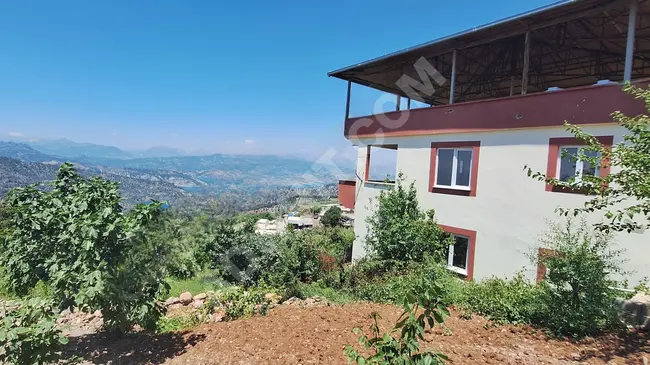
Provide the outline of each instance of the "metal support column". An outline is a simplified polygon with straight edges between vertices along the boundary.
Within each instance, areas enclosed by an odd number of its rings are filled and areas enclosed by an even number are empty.
[[[524,59],[523,65],[522,82],[521,93],[522,95],[527,93],[527,89],[529,80],[529,74],[530,52],[530,30],[525,33]]]
[[[634,61],[634,46],[636,26],[637,8],[638,5],[637,0],[632,0],[630,5],[627,36],[626,53],[624,73],[624,81],[630,81],[632,78],[632,73]]]
[[[454,102],[455,87],[456,81],[456,67],[457,51],[458,50],[454,49],[452,55],[452,65],[451,82],[450,87],[449,104],[453,104]]]

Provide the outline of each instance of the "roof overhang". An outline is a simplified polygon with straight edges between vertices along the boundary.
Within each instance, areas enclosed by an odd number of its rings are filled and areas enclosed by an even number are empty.
[[[399,78],[407,77],[420,82],[432,80],[414,65],[423,58],[443,76],[446,82],[434,85],[435,93],[419,93],[421,101],[431,104],[446,104],[449,98],[453,51],[456,50],[456,71],[455,98],[456,102],[507,96],[513,92],[518,93],[524,67],[523,57],[526,31],[530,31],[529,92],[543,91],[551,87],[567,88],[594,84],[600,80],[619,81],[623,79],[630,0],[566,0],[557,3],[390,54],[328,73],[331,76],[390,93],[407,97],[413,95],[404,90],[404,82]],[[650,32],[650,0],[638,0],[635,47],[632,78],[650,77],[650,74]]]

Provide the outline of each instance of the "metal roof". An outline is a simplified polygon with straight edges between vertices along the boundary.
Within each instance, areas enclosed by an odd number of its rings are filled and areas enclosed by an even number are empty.
[[[400,76],[408,75],[418,79],[418,74],[412,65],[423,56],[447,79],[451,76],[451,53],[454,49],[458,51],[456,92],[460,95],[457,101],[503,96],[510,93],[510,79],[521,75],[522,68],[523,38],[526,31],[531,31],[531,68],[530,91],[540,91],[552,86],[567,87],[591,84],[600,79],[620,80],[622,75],[630,0],[564,0],[546,6],[386,55],[328,73],[328,75],[395,94],[407,96],[396,84]],[[634,77],[647,77],[645,59],[650,57],[650,34],[647,29],[650,25],[648,0],[638,0],[637,35],[634,70]],[[448,87],[442,89],[425,102],[444,103],[449,93]]]

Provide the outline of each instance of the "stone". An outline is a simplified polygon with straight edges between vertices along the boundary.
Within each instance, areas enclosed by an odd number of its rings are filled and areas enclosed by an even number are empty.
[[[175,309],[182,308],[184,305],[183,304],[179,302],[179,303],[172,304],[167,307],[169,309]]]
[[[164,303],[165,306],[168,306],[180,303],[180,298],[176,297],[169,297]]]
[[[207,294],[205,293],[201,293],[193,296],[193,301],[202,301],[206,299],[207,298]]]
[[[645,304],[650,305],[650,295],[644,292],[637,292],[629,301],[633,303]]]
[[[218,310],[208,316],[210,322],[215,322],[215,323],[224,321],[226,314],[224,310]]]
[[[645,330],[650,330],[650,295],[639,291],[634,297],[629,300],[617,300],[616,302],[618,306],[619,312],[624,321],[627,325],[636,329]]]
[[[280,302],[282,298],[281,296],[274,293],[266,293],[264,296],[264,298],[273,304],[276,304]]]
[[[193,298],[192,294],[189,292],[183,292],[182,294],[181,292],[179,299],[181,304],[185,305],[189,305],[192,302]]]
[[[202,307],[204,303],[204,300],[194,300],[191,304],[192,307],[198,309]]]

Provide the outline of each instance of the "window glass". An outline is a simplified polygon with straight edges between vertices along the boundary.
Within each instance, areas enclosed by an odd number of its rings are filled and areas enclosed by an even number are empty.
[[[578,148],[560,148],[560,168],[558,177],[560,181],[567,182],[571,178],[576,175],[576,168]]]
[[[450,259],[451,261],[450,265],[458,268],[467,269],[467,260],[469,243],[469,239],[466,237],[458,236],[454,236],[455,242],[453,246],[453,255]]]
[[[472,155],[472,151],[466,150],[459,150],[457,153],[456,179],[455,185],[465,186],[470,187],[470,176]]]
[[[452,177],[453,161],[454,149],[438,149],[437,173],[436,182],[437,185],[452,186]]]
[[[582,171],[582,175],[586,175],[597,176],[598,174],[597,170],[599,166],[592,166],[590,162],[588,161],[583,161]],[[599,156],[599,153],[596,151],[589,151],[585,150],[583,151],[586,156],[590,158],[594,158]]]

